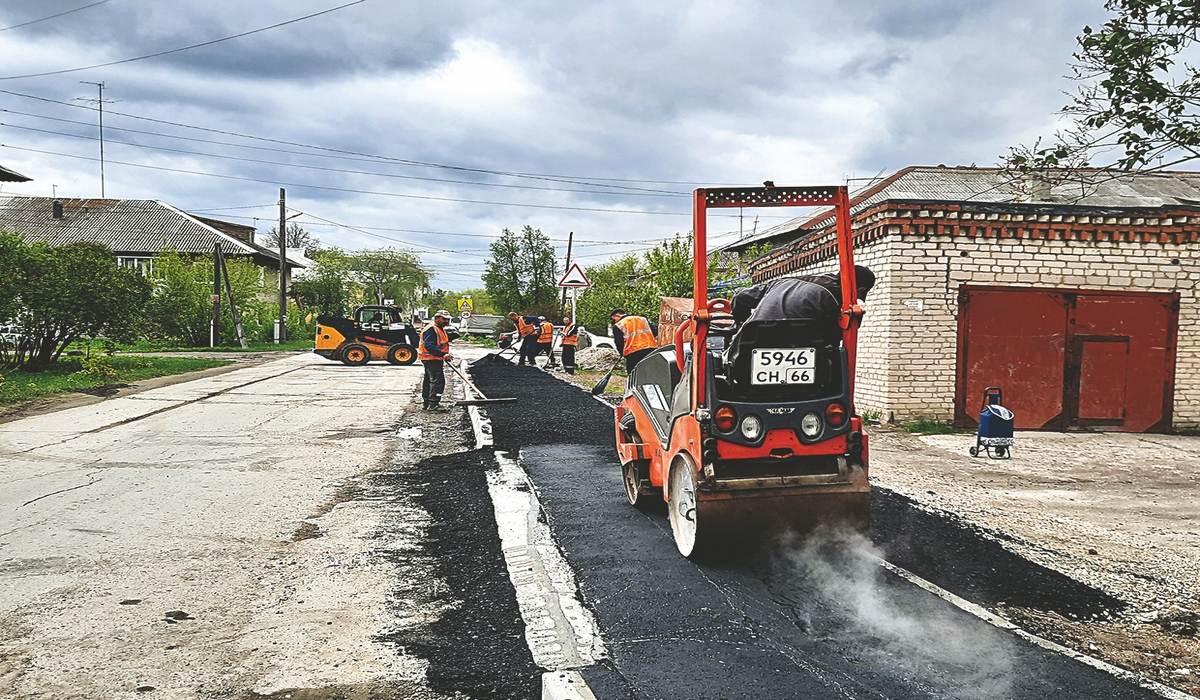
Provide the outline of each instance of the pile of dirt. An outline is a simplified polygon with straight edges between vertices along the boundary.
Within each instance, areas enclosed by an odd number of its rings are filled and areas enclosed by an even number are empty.
[[[606,371],[615,363],[620,356],[612,349],[600,347],[591,347],[578,351],[576,358],[576,366],[581,369],[602,369]]]

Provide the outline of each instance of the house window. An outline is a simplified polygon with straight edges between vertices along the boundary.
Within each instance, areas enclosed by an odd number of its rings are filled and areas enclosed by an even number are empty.
[[[153,257],[118,257],[117,260],[118,265],[125,268],[136,270],[144,275],[151,272]]]

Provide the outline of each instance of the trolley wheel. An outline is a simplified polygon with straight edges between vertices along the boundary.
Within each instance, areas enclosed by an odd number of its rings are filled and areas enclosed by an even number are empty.
[[[979,453],[979,449],[978,446],[972,446],[969,450],[970,456],[975,457],[977,457]]]
[[[341,359],[344,364],[351,366],[361,366],[367,364],[371,357],[371,353],[369,349],[363,345],[355,343],[346,346],[341,353]]]
[[[1008,449],[1004,446],[996,446],[995,448],[996,458],[1001,458],[999,459],[1005,458]]]
[[[390,347],[387,352],[386,358],[389,363],[395,365],[411,365],[416,361],[417,355],[411,346],[404,344],[397,344]]]

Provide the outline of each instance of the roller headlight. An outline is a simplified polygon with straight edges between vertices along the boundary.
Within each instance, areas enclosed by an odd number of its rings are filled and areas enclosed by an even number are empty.
[[[809,412],[803,416],[800,423],[801,431],[807,438],[815,438],[820,435],[823,429],[823,421],[820,415],[815,412]]]
[[[741,421],[741,433],[747,440],[756,441],[762,434],[762,421],[756,416],[752,415],[748,415]]]

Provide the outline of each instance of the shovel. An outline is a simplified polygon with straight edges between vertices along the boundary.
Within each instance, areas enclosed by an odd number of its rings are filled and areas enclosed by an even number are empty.
[[[515,403],[519,400],[515,397],[509,398],[502,398],[490,399],[485,396],[458,367],[452,363],[448,363],[450,366],[459,376],[480,398],[474,399],[468,399],[456,401],[455,405],[459,406],[480,405],[503,403]]]
[[[591,391],[592,395],[597,396],[603,394],[612,375],[617,366],[619,365],[623,358],[618,358],[617,360],[610,369],[596,384]]]
[[[502,350],[496,353],[490,353],[468,363],[472,367],[487,363],[506,362],[510,362],[507,358],[503,357],[506,352],[518,350],[511,345],[510,347]]]

